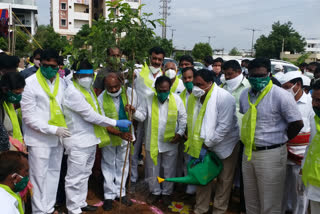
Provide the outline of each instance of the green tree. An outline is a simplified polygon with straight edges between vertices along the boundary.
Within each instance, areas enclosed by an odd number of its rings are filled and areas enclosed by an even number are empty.
[[[0,37],[0,49],[4,51],[6,51],[8,48],[8,44],[6,39],[2,37]]]
[[[230,50],[229,55],[232,56],[240,56],[243,54],[235,47],[234,47]]]
[[[49,26],[50,25],[44,26],[46,25],[40,25],[37,30],[36,35],[35,33],[34,39],[40,44],[43,49],[52,48],[57,50],[58,51],[64,51],[66,47],[67,47],[69,43],[65,36],[60,36],[60,35],[54,31],[53,27]],[[37,46],[35,43],[34,46]]]
[[[198,43],[196,44],[195,44],[192,50],[192,56],[193,56],[195,60],[199,61],[203,61],[204,57],[209,55],[210,57],[213,53],[213,52],[212,48],[209,43]]]
[[[292,27],[292,23],[290,21],[286,23],[282,24],[278,21],[272,25],[272,30],[268,36],[263,35],[258,38],[254,47],[256,51],[256,57],[261,57],[274,58],[279,59],[281,50],[284,44],[284,51],[288,51],[292,53],[299,53],[303,52],[306,44],[305,39]]]
[[[177,51],[176,53],[175,51],[174,59],[178,62],[179,62],[181,57],[186,54],[183,52],[185,51]]]
[[[152,46],[159,46],[163,48],[166,54],[166,56],[170,57],[171,56],[174,49],[173,45],[172,40],[169,40],[165,38],[162,38],[158,36],[156,38],[155,36],[153,43],[152,41]]]

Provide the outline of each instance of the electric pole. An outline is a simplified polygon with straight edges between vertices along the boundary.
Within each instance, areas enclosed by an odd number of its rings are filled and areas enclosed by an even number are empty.
[[[176,32],[176,29],[171,29],[171,34],[172,32],[171,37],[172,42],[173,41],[174,33],[175,30]]]
[[[164,21],[164,26],[162,26],[162,37],[163,39],[166,38],[167,32],[166,33],[167,29],[167,20],[169,15],[170,15],[169,11],[171,8],[169,6],[169,2],[170,4],[171,0],[160,0],[161,3],[162,1],[162,6],[159,7],[162,9],[162,12],[160,12],[160,15],[162,15],[163,23]]]
[[[215,36],[201,36],[203,37],[207,37],[208,39],[208,43],[211,47],[211,38],[213,38],[214,40]]]
[[[252,42],[251,53],[252,57],[254,53],[253,49],[254,51],[254,35],[256,31],[261,31],[261,30],[253,28],[246,28],[246,30],[248,30],[252,31]]]

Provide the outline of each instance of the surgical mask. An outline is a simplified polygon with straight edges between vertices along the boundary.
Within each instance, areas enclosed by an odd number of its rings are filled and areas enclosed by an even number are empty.
[[[266,77],[249,77],[248,79],[253,90],[254,89],[256,91],[260,91],[265,88],[268,84],[270,80],[270,77],[268,76]]]
[[[122,88],[119,89],[121,90],[116,91],[118,92],[112,93],[108,91],[107,90],[107,94],[114,98],[118,97],[118,95],[119,97],[122,91]]]
[[[207,67],[207,71],[208,70],[212,71],[213,69],[212,65],[210,65]]]
[[[27,186],[29,181],[29,177],[28,176],[22,177],[21,175],[15,174],[17,175],[22,179],[17,183],[14,184],[14,188],[13,191],[17,193],[18,192],[20,192],[24,190]]]
[[[226,80],[227,90],[230,92],[234,91],[241,83],[243,79],[243,75],[241,74],[236,77],[232,79],[228,80]]]
[[[93,79],[92,77],[85,77],[78,79],[79,86],[80,85],[86,89],[90,89],[92,85]]]
[[[304,74],[311,79],[315,78],[314,77],[314,74],[310,72],[306,71]]]
[[[193,82],[185,82],[184,84],[185,88],[189,91],[192,91],[193,89]]]
[[[294,98],[298,93],[300,90],[300,89],[296,91],[298,92],[294,92],[293,88],[297,85],[296,84],[294,85],[289,89],[286,89],[286,91],[287,91],[293,95]]]
[[[223,73],[220,78],[220,80],[222,83],[223,84],[227,83],[226,82],[225,75]]]
[[[7,101],[11,103],[16,104],[20,102],[22,97],[22,95],[20,94],[16,94],[11,91],[8,91],[6,95],[6,101]]]
[[[165,72],[165,76],[166,76],[171,79],[174,79],[176,76],[176,71],[172,69],[170,69]]]
[[[204,91],[206,90],[212,86],[212,83],[211,85],[206,88],[207,89],[202,89],[197,86],[194,86],[192,90],[192,93],[195,97],[199,98],[203,96],[206,92]]]
[[[149,68],[152,73],[152,74],[156,74],[160,71],[160,67],[158,68],[152,67],[154,66],[149,66]]]
[[[36,60],[36,58],[33,62],[36,67],[39,68],[40,66],[40,60]]]
[[[171,92],[159,92],[158,94],[157,92],[157,97],[160,102],[163,103],[166,101],[170,93]]]
[[[316,115],[320,118],[320,108],[313,106],[313,109]]]
[[[55,77],[59,69],[57,66],[57,68],[53,68],[50,66],[46,67],[42,66],[41,65],[40,70],[42,74],[45,78],[50,80],[51,78]]]

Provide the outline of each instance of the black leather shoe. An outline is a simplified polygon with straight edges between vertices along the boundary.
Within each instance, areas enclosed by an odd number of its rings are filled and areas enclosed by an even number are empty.
[[[99,208],[98,207],[90,205],[86,205],[88,206],[81,208],[82,211],[95,211]]]
[[[133,204],[132,201],[127,197],[125,196],[121,198],[121,204],[123,204],[127,206],[131,206]],[[120,199],[118,198],[115,199],[120,202]]]
[[[105,200],[104,201],[103,207],[102,205],[104,211],[108,211],[112,210],[112,204],[113,200],[109,199]]]

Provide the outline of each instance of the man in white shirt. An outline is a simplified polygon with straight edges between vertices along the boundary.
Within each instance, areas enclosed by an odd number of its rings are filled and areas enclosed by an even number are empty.
[[[50,213],[54,212],[54,208],[59,180],[61,164],[63,152],[63,147],[61,143],[61,138],[70,137],[71,133],[67,128],[64,118],[61,106],[65,89],[65,81],[59,77],[58,70],[58,61],[59,55],[55,50],[49,49],[41,52],[41,65],[38,71],[33,75],[26,79],[26,86],[22,95],[21,105],[23,129],[25,143],[28,147],[30,172],[30,180],[33,185],[32,207],[33,213]]]
[[[212,71],[206,69],[202,69],[194,73],[193,88],[192,95],[190,95],[188,102],[188,140],[185,144],[187,153],[194,158],[201,158],[200,154],[201,150],[208,150],[215,153],[221,160],[223,164],[223,169],[217,179],[216,189],[213,204],[213,213],[226,213],[231,191],[235,168],[239,150],[239,128],[237,123],[236,110],[236,103],[234,97],[229,93],[215,84]],[[197,214],[207,213],[208,212],[215,181],[213,180],[205,186],[197,186],[196,197],[196,203],[194,211]]]
[[[240,113],[244,114],[242,119],[241,136],[241,140],[244,145],[244,152],[242,162],[242,166],[244,185],[244,191],[247,214],[254,214],[258,213],[262,214],[277,213],[281,213],[287,162],[287,151],[286,142],[296,136],[303,127],[302,118],[295,101],[292,95],[286,91],[273,84],[270,78],[271,67],[271,63],[269,59],[261,58],[256,58],[250,62],[248,69],[249,73],[248,78],[251,88],[244,89],[240,96]]]
[[[315,117],[311,121],[311,139],[310,143],[307,148],[302,163],[302,176],[303,184],[298,185],[298,190],[303,190],[305,185],[305,194],[307,198],[310,202],[310,206],[311,214],[316,214],[320,213],[320,169],[319,165],[320,137],[320,131],[319,127],[320,123],[319,116],[320,118],[320,81],[316,81],[312,87],[313,91],[312,96],[312,103],[313,109],[315,113]]]
[[[154,47],[149,50],[149,57],[150,65],[144,64],[141,70],[134,70],[137,77],[135,81],[135,88],[138,98],[142,100],[139,102],[144,102],[144,99],[149,96],[153,96],[155,91],[154,87],[154,83],[158,77],[162,76],[161,66],[164,60],[165,55],[165,51],[160,47]],[[132,157],[131,180],[132,187],[131,191],[134,191],[136,182],[138,181],[138,168],[139,158],[142,148],[143,140],[144,136],[144,132],[146,124],[139,122],[137,128],[137,138],[134,147],[134,153]]]
[[[224,63],[223,68],[224,73],[226,81],[224,82],[226,83],[222,85],[223,88],[232,94],[236,100],[236,111],[238,122],[239,127],[241,127],[243,115],[239,112],[239,98],[242,91],[246,88],[250,87],[250,84],[246,78],[244,77],[243,72],[238,61],[234,60],[231,60]],[[244,192],[243,187],[242,166],[242,162],[243,144],[240,144],[240,149],[237,166],[235,180],[235,186],[236,186],[241,189],[240,190],[240,210],[241,212],[245,212]]]
[[[155,83],[156,95],[147,97],[146,101],[145,110],[147,114],[147,128],[145,134],[146,166],[147,176],[150,178],[155,178],[160,175],[160,169],[163,168],[164,178],[175,177],[176,173],[176,164],[178,153],[178,145],[185,131],[187,121],[187,117],[185,109],[180,97],[177,95],[170,92],[171,80],[165,76],[160,76]],[[149,186],[150,194],[147,200],[147,204],[154,204],[159,199],[161,194],[164,204],[168,205],[171,203],[170,196],[173,191],[173,183],[166,182],[162,186],[153,180],[149,182]]]
[[[177,77],[177,67],[175,63],[173,62],[167,62],[164,66],[164,75],[170,78],[172,83],[171,92],[179,95],[185,88],[183,82],[180,78]]]
[[[284,73],[284,69],[282,65],[280,64],[276,64],[274,67],[274,73],[275,71],[274,77],[279,81],[281,81],[282,77],[283,79]]]
[[[101,167],[104,178],[104,202],[103,207],[104,211],[110,211],[112,208],[112,203],[114,199],[119,200],[120,196],[120,189],[123,166],[124,165],[126,152],[128,141],[134,141],[133,129],[130,133],[130,128],[121,128],[117,129],[112,127],[107,127],[110,139],[106,146],[102,147],[101,151],[102,153]],[[130,110],[133,114],[133,119],[139,121],[143,121],[145,117],[145,112],[142,105],[138,103],[138,98],[134,90],[133,93],[133,101],[132,98],[132,89],[128,88],[126,92],[124,87],[122,87],[119,75],[115,73],[108,73],[104,80],[105,89],[98,98],[99,104],[105,116],[115,119],[128,119]],[[123,181],[124,183],[122,191],[122,197],[121,202],[127,206],[131,206],[132,204],[131,200],[126,195],[126,191],[125,184],[127,179],[129,166],[129,158],[127,158],[126,168],[125,168]],[[130,104],[132,99],[132,105]]]
[[[27,186],[29,180],[28,176],[29,174],[29,170],[28,161],[25,154],[21,152],[13,151],[5,151],[0,154],[0,201],[1,213],[10,214],[19,214],[24,213],[24,208],[22,200],[19,194],[19,192],[23,191]]]
[[[300,71],[291,71],[293,72],[288,72],[283,76],[281,81],[282,87],[290,93],[295,99],[297,103],[298,108],[302,116],[304,126],[296,137],[287,142],[288,153],[287,168],[286,176],[285,189],[283,203],[282,213],[286,213],[286,211],[290,211],[294,214],[303,214],[307,213],[308,201],[304,192],[298,192],[296,187],[301,181],[301,174],[299,174],[301,167],[301,162],[303,158],[306,148],[310,141],[310,132],[311,130],[310,123],[314,118],[314,112],[312,106],[312,101],[311,97],[306,94],[303,90],[303,84],[302,75]]]
[[[91,173],[95,158],[97,144],[107,142],[108,138],[105,127],[112,126],[122,126],[123,122],[127,128],[131,123],[128,121],[116,120],[103,116],[96,96],[92,88],[93,76],[94,74],[92,65],[86,60],[79,62],[79,65],[75,64],[72,68],[77,71],[73,76],[73,80],[68,82],[68,86],[65,93],[64,98],[63,105],[65,112],[66,123],[71,133],[71,137],[66,138],[62,141],[68,155],[68,161],[67,174],[65,179],[66,201],[66,205],[69,213],[74,214],[82,213],[82,211],[96,211],[98,208],[87,204],[86,200],[88,189],[88,180]]]

